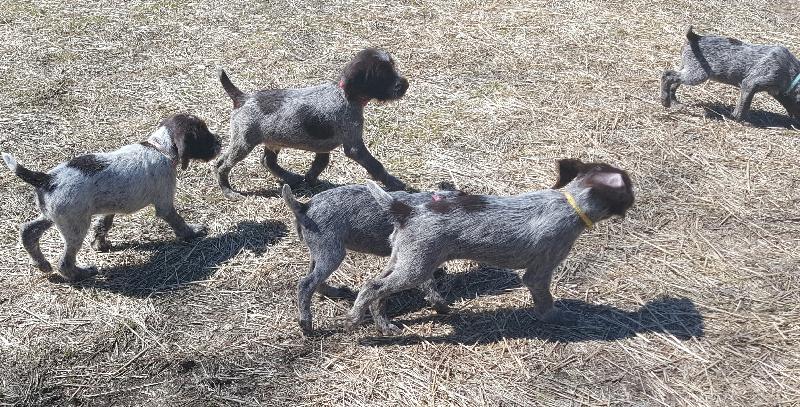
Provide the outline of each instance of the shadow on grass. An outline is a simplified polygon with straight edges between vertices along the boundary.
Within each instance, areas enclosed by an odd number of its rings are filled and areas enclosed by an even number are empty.
[[[177,290],[194,282],[205,280],[214,273],[215,267],[228,260],[244,249],[250,250],[258,255],[262,254],[271,246],[287,235],[287,227],[283,222],[277,221],[254,222],[245,220],[236,225],[235,230],[218,235],[187,242],[176,241],[150,242],[138,245],[134,244],[117,245],[111,250],[116,251],[131,248],[135,250],[152,252],[148,262],[101,269],[96,277],[76,284],[76,287],[96,288],[134,297],[147,297]]]
[[[318,181],[312,184],[304,182],[292,186],[292,191],[295,196],[308,198],[327,190],[341,186],[344,184],[336,184],[326,181]],[[283,183],[281,183],[279,187],[268,189],[260,189],[252,191],[240,191],[241,194],[245,196],[255,196],[267,198],[277,198],[281,197],[281,190]]]
[[[796,130],[800,129],[800,123],[789,116],[768,111],[751,109],[746,116],[745,122],[753,127],[762,128],[768,128],[781,127],[792,130]],[[697,105],[701,107],[705,110],[705,117],[714,120],[735,120],[732,115],[735,106],[718,103],[702,103]]]
[[[670,334],[682,340],[704,336],[704,319],[691,300],[684,298],[662,297],[650,301],[635,311],[625,311],[612,306],[591,304],[583,301],[567,299],[556,301],[556,306],[579,315],[578,322],[569,326],[544,323],[535,318],[532,306],[520,308],[506,308],[497,310],[473,312],[460,312],[454,309],[450,315],[433,315],[411,320],[395,319],[396,323],[409,325],[429,321],[436,321],[452,326],[452,333],[442,336],[369,337],[360,341],[362,345],[376,346],[389,345],[411,345],[423,342],[470,344],[486,344],[514,338],[536,338],[556,342],[611,341],[632,337],[640,333],[654,332]],[[497,294],[521,286],[517,273],[511,271],[479,268],[460,275],[454,275],[445,298],[451,303],[457,300]],[[411,312],[428,306],[421,294],[415,293],[390,299],[387,304],[390,315]]]

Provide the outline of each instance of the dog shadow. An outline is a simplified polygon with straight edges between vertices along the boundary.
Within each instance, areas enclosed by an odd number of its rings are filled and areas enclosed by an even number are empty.
[[[454,311],[446,315],[432,315],[410,320],[398,319],[394,322],[401,324],[414,324],[431,321],[446,323],[452,327],[452,333],[440,336],[424,336],[368,337],[361,340],[361,344],[371,346],[400,345],[412,345],[424,342],[456,344],[488,344],[515,338],[540,339],[555,342],[613,341],[632,337],[641,333],[653,332],[669,334],[683,340],[705,335],[703,318],[692,301],[685,298],[659,297],[631,312],[607,305],[598,305],[579,300],[567,299],[556,301],[556,307],[577,314],[578,319],[569,325],[560,325],[542,322],[534,316],[533,307],[512,307],[486,311]],[[452,277],[453,281],[446,283],[451,287],[445,296],[449,303],[462,299],[470,299],[488,295],[496,295],[521,286],[519,276],[513,271],[479,268]],[[398,296],[387,301],[389,315],[408,313],[428,306],[420,293],[414,293],[405,297]]]
[[[789,116],[768,111],[751,109],[748,113],[745,123],[758,128],[769,128],[780,127],[791,130],[796,130],[800,129],[800,123]],[[718,103],[701,103],[698,106],[703,108],[705,112],[704,117],[708,119],[721,121],[724,120],[735,120],[732,115],[735,106]]]
[[[113,252],[128,249],[152,252],[148,261],[140,264],[133,264],[101,269],[98,275],[91,279],[74,284],[78,287],[102,289],[132,297],[144,298],[178,290],[195,282],[205,280],[214,273],[216,266],[232,258],[243,249],[247,249],[258,255],[265,253],[268,248],[287,236],[287,226],[283,222],[271,220],[263,222],[243,221],[237,224],[234,230],[218,235],[186,242],[176,240],[165,242],[149,242],[141,244],[124,244],[113,247]]]
[[[304,181],[298,184],[291,186],[293,194],[297,197],[309,198],[324,191],[344,185],[321,180],[310,184]],[[244,196],[256,196],[266,198],[277,198],[281,197],[281,189],[284,184],[282,182],[278,188],[270,189],[260,189],[252,191],[244,191],[238,192]]]

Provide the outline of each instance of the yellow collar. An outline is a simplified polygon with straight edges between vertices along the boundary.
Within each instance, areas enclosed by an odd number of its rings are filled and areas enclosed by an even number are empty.
[[[572,207],[576,213],[581,219],[586,226],[590,229],[593,227],[593,222],[589,217],[578,205],[572,194],[566,191],[561,191],[566,198],[568,202]]]

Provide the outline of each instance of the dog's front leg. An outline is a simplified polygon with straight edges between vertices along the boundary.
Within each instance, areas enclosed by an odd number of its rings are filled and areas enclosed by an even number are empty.
[[[755,94],[756,93],[763,90],[764,83],[764,78],[760,76],[753,78],[752,75],[743,80],[740,87],[740,96],[736,107],[733,113],[734,120],[740,121],[744,120],[749,112],[752,101]]]
[[[522,278],[523,282],[529,290],[534,300],[534,312],[538,319],[544,322],[560,324],[571,324],[577,317],[575,314],[565,311],[560,310],[553,306],[553,298],[550,290],[550,286],[553,272],[556,267],[548,267],[534,266],[528,268]]]
[[[371,176],[378,181],[383,183],[390,191],[405,189],[405,184],[401,181],[388,173],[380,162],[373,157],[362,141],[344,145],[344,151],[347,156],[357,162],[366,169]]]
[[[177,237],[184,240],[189,240],[193,238],[205,236],[207,234],[207,230],[205,226],[197,224],[187,224],[171,203],[169,206],[163,207],[156,207],[156,215],[160,218],[167,222],[174,231]]]

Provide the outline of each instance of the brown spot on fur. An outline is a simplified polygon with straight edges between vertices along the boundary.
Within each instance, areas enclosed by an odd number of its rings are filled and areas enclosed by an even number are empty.
[[[412,207],[408,205],[397,200],[393,200],[389,208],[389,212],[396,221],[401,227],[405,225],[412,212]]]
[[[739,40],[732,38],[727,38],[728,42],[732,45],[742,45],[742,42]]]
[[[445,198],[438,200],[434,200],[426,204],[426,208],[434,212],[442,214],[458,210],[460,210],[467,213],[480,211],[486,209],[487,202],[484,196],[463,194],[454,197]]]

